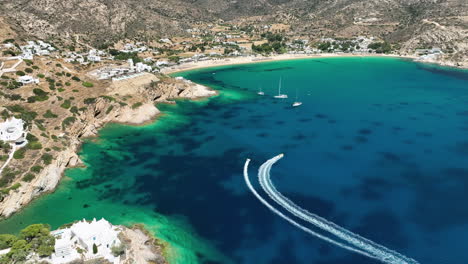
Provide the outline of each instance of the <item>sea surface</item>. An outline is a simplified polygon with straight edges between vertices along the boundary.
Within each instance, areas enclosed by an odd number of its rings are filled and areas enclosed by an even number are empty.
[[[272,168],[272,179],[278,189],[298,205],[335,223],[424,264],[463,264],[468,262],[468,72],[395,58],[368,57],[308,59],[227,66],[190,71],[176,74],[220,91],[218,96],[197,101],[179,100],[176,105],[157,105],[163,113],[153,124],[136,127],[112,124],[101,130],[98,138],[87,140],[80,153],[87,167],[68,170],[56,192],[42,197],[11,218],[0,223],[0,233],[16,232],[32,223],[49,223],[53,228],[77,220],[104,217],[115,224],[143,223],[156,235],[169,243],[167,253],[171,263],[192,263],[367,264],[378,262],[334,246],[307,234],[286,222],[263,206],[249,191],[243,179],[243,166],[247,157],[252,159],[250,176],[261,195],[256,176],[257,168],[268,159],[281,153],[286,156]],[[282,92],[288,94],[289,99],[276,99],[280,77],[282,81]],[[304,104],[296,108],[290,107],[296,96]],[[256,95],[260,88],[265,92],[264,96]]]

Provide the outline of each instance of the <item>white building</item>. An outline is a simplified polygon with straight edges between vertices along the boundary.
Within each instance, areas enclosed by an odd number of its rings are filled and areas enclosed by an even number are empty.
[[[101,60],[101,56],[99,56],[97,51],[94,49],[93,49],[89,51],[88,58],[87,56],[88,61],[95,62],[100,62]]]
[[[25,76],[21,76],[18,78],[18,82],[20,82],[24,85],[31,84],[37,84],[39,83],[39,79],[33,78],[32,76],[26,75]]]
[[[54,50],[56,49],[49,44],[42,41],[38,41],[37,43],[33,41],[27,41],[28,44],[24,46],[20,46],[21,52],[22,50],[23,55],[22,55],[24,59],[28,59],[32,58],[33,55],[37,55],[41,56],[46,55],[50,55],[50,52],[56,51]]]
[[[161,60],[156,62],[156,66],[160,67],[162,66],[166,66],[170,63],[169,62],[165,60]]]
[[[52,232],[56,239],[55,248],[55,252],[51,257],[52,263],[57,264],[67,263],[76,259],[88,260],[102,258],[116,264],[120,263],[120,257],[114,257],[111,248],[114,246],[119,246],[121,243],[117,235],[121,232],[120,228],[113,226],[103,218],[97,222],[95,218],[91,223],[83,219],[83,220],[74,224],[68,228],[56,230]],[[97,253],[92,252],[94,247],[97,247]]]
[[[148,71],[146,72],[150,72],[152,71],[152,67],[143,63],[139,62],[137,63],[136,63],[135,67],[135,71],[138,73]]]
[[[19,144],[20,144],[25,141],[25,137],[26,137],[24,129],[24,124],[23,120],[19,119],[17,119],[13,117],[13,118],[9,119],[4,122],[0,123],[0,140],[7,142],[15,142]]]

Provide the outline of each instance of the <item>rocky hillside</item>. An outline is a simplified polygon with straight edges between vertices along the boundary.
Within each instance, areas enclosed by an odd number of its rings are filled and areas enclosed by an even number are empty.
[[[141,40],[187,35],[186,29],[191,28],[196,23],[225,21],[236,25],[260,25],[270,23],[282,23],[292,26],[284,33],[292,37],[302,36],[314,39],[325,37],[350,37],[358,35],[369,35],[379,37],[389,42],[400,44],[402,54],[420,48],[437,47],[453,52],[446,59],[460,62],[468,58],[468,1],[462,0],[284,0],[107,0],[0,0],[0,11],[9,25],[26,38],[33,36],[43,39],[63,39],[92,44],[99,47],[100,44],[113,42],[117,40],[133,38]]]
[[[225,0],[68,0],[0,0],[0,7],[12,23],[19,29],[42,38],[58,35],[80,34],[92,40],[105,40],[111,38],[133,37],[168,36],[180,34],[193,23],[201,21],[205,22],[220,19],[232,22],[250,19],[273,22],[284,22],[293,25],[293,31],[308,35],[327,35],[331,34],[346,35],[358,33],[370,33],[396,40],[405,41],[431,28],[429,24],[421,23],[426,19],[445,25],[468,29],[468,2],[464,0],[310,0],[239,0],[235,1]]]
[[[127,37],[150,37],[156,35],[173,35],[180,34],[184,28],[188,28],[190,23],[201,20],[208,21],[214,17],[189,3],[183,3],[178,0],[167,0],[163,1],[153,0],[71,0],[62,1],[56,0],[0,0],[0,8],[17,30],[45,39],[52,37],[68,36],[72,33],[95,42],[103,42],[109,39],[115,39]]]

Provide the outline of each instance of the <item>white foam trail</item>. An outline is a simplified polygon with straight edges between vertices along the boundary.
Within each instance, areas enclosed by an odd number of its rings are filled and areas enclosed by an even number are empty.
[[[270,176],[271,167],[284,156],[281,154],[269,160],[260,166],[258,175],[261,186],[269,196],[269,197],[285,209],[294,215],[330,233],[338,238],[343,240],[362,251],[366,252],[373,257],[385,263],[394,264],[418,264],[416,260],[409,258],[398,253],[350,231],[333,223],[298,206],[290,200],[282,195],[275,187],[272,182]]]
[[[257,199],[273,212],[287,221],[298,228],[308,233],[326,241],[335,245],[343,248],[363,255],[372,258],[376,258],[366,252],[360,250],[349,246],[320,234],[313,231],[308,228],[303,226],[287,216],[282,213],[271,205],[258,194],[255,189],[252,185],[249,179],[248,174],[248,166],[250,162],[248,158],[244,166],[244,178],[246,183],[248,187]]]

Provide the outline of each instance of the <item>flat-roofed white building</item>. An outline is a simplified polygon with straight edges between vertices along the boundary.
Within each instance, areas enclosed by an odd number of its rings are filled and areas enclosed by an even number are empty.
[[[0,123],[0,140],[7,142],[24,142],[25,138],[24,124],[23,120],[14,117],[10,119],[9,119],[4,122]]]
[[[39,79],[33,78],[32,76],[26,75],[24,76],[20,76],[18,79],[18,81],[22,83],[23,85],[30,84],[34,83],[37,84],[39,83]]]

